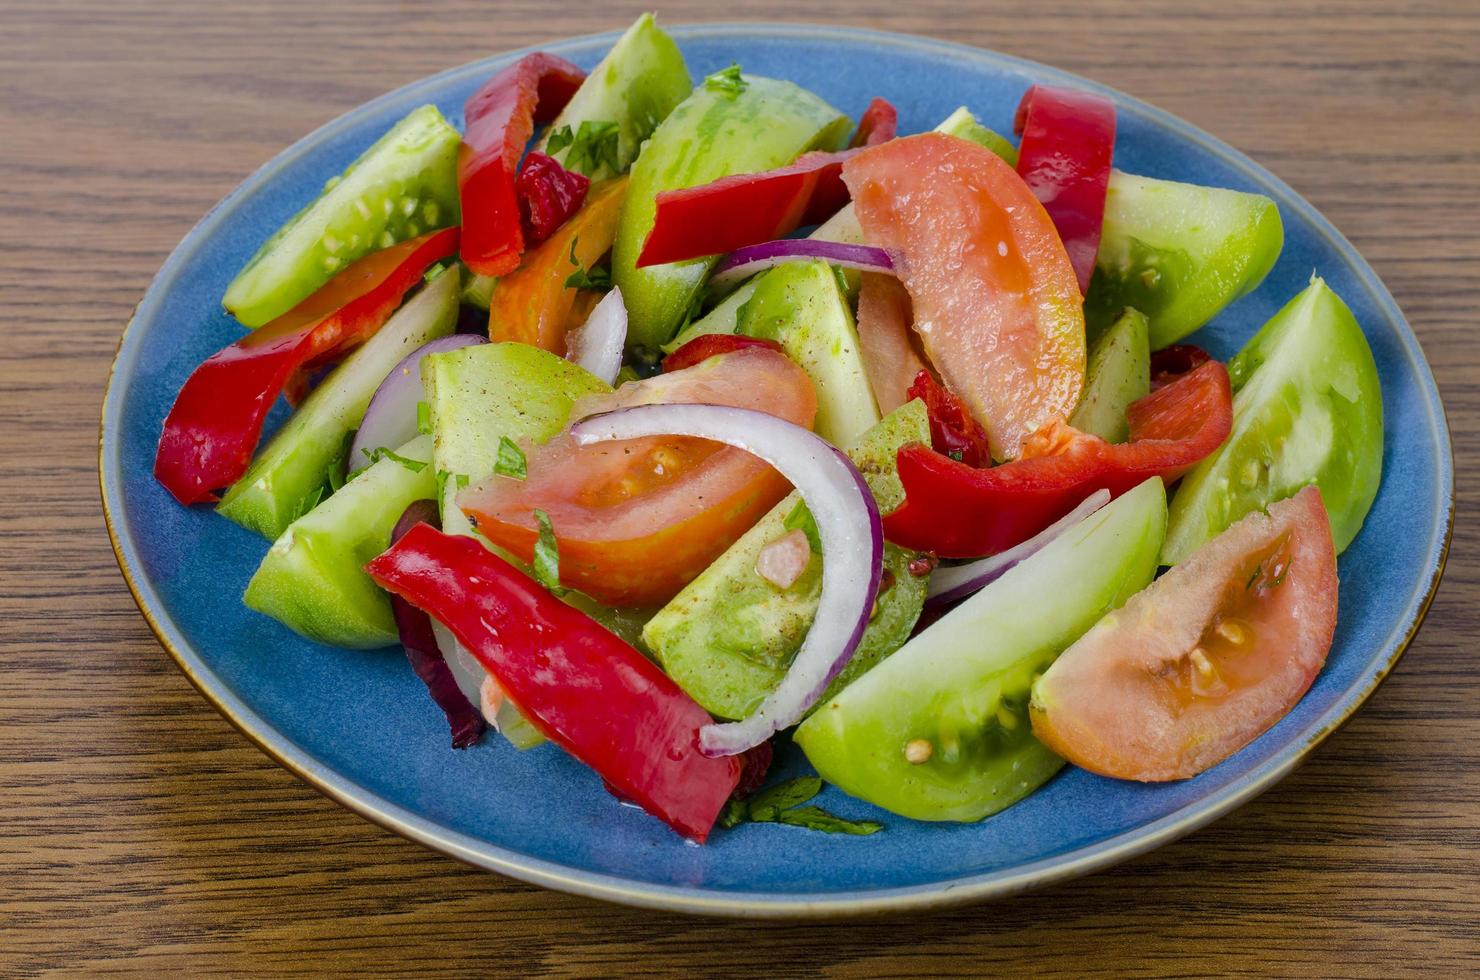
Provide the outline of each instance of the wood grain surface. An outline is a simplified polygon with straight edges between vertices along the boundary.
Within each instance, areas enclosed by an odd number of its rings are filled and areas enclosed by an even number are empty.
[[[666,23],[726,19],[829,21],[937,36],[1053,63],[1144,97],[1248,151],[1320,207],[1374,264],[1419,334],[1443,389],[1459,462],[1459,517],[1447,576],[1425,627],[1393,675],[1359,716],[1282,785],[1210,828],[1113,871],[1001,903],[919,916],[835,924],[740,924],[629,910],[531,888],[460,864],[383,831],[314,793],[243,740],[189,685],[151,636],[121,581],[100,518],[95,472],[98,411],[106,372],[124,322],[162,260],[204,211],[272,154],[350,107],[419,77],[503,49],[626,25],[642,5],[362,0],[0,0],[0,734],[0,974],[461,972],[503,976],[720,975],[977,975],[1267,974],[1449,977],[1480,972],[1480,538],[1475,521],[1480,424],[1480,9],[1475,0],[1384,2],[1273,0],[889,0],[663,4]]]

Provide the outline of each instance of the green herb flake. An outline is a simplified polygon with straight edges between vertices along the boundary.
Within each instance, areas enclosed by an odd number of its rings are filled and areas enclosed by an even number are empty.
[[[427,269],[423,276],[424,282],[431,283],[447,271],[449,264],[442,262],[437,262]]]
[[[293,518],[293,522],[304,516],[314,509],[323,498],[325,487],[321,484],[314,492],[308,495],[300,502]]]
[[[592,178],[602,175],[617,176],[621,171],[619,148],[620,132],[617,122],[586,120],[575,131],[568,124],[551,131],[546,143],[546,152],[552,156],[567,150],[562,166]]]
[[[830,267],[840,291],[845,295],[849,293],[851,288],[847,273],[842,266],[836,265]]]
[[[496,475],[522,480],[527,477],[527,460],[520,447],[506,436],[501,436],[494,471]]]
[[[817,795],[822,789],[822,780],[815,776],[797,778],[775,785],[756,794],[747,801],[747,808],[750,820],[760,822],[776,822],[783,811],[807,802]]]
[[[883,825],[874,821],[853,821],[838,817],[816,806],[804,806],[782,811],[778,816],[777,822],[826,833],[865,836],[871,835],[883,829]]]
[[[722,828],[730,829],[748,820],[748,807],[744,801],[732,798],[726,804],[717,821]]]
[[[544,510],[534,509],[534,515],[539,527],[539,536],[534,548],[532,569],[535,579],[553,594],[560,597],[568,590],[561,587],[559,579],[559,560],[557,540],[548,514]]]
[[[419,473],[427,467],[425,462],[409,458],[396,453],[388,448],[382,447],[372,450],[362,450],[369,458],[369,466],[383,459],[387,459],[397,463],[414,473]]]
[[[328,483],[331,494],[342,488],[349,478],[348,472],[348,457],[357,430],[351,430],[346,432],[333,462],[330,466],[328,474]]]
[[[739,96],[749,85],[742,77],[740,66],[736,63],[732,63],[729,67],[707,76],[704,81],[704,85],[708,89],[726,94],[732,97]]]
[[[799,500],[784,519],[783,526],[788,530],[802,530],[807,538],[812,552],[816,554],[822,554],[822,549],[819,533],[814,519],[804,501]]]
[[[546,152],[553,156],[573,144],[574,136],[569,124],[552,130],[549,134],[546,143]]]
[[[417,402],[417,428],[419,433],[425,435],[432,434],[433,430],[430,409],[430,405],[424,401]]]
[[[595,291],[610,289],[612,284],[610,270],[600,266],[594,266],[589,270],[582,268],[576,253],[579,237],[572,240],[569,257],[571,263],[576,269],[565,279],[564,287]]]

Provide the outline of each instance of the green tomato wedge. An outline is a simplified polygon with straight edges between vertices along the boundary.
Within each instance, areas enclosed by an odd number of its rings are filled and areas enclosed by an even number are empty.
[[[245,473],[226,493],[216,509],[225,517],[272,540],[279,538],[291,523],[327,494],[331,470],[342,465],[350,433],[357,428],[377,387],[400,360],[430,340],[450,334],[456,328],[460,282],[454,269],[426,284],[370,338],[324,378],[262,450]]]
[[[763,548],[800,522],[791,515],[804,505],[795,492],[780,503],[649,621],[641,637],[670,677],[707,710],[724,718],[745,718],[783,678],[814,617],[821,589],[821,558],[815,554],[800,578],[784,591],[757,573],[755,564]],[[928,578],[910,574],[908,566],[918,554],[886,544],[884,566],[890,584],[878,596],[878,607],[852,660],[830,686],[826,695],[834,695],[904,643],[920,616]],[[902,444],[929,441],[929,423],[923,404],[916,399],[897,409],[863,436],[850,455],[865,476],[882,512],[895,508],[904,498],[895,470],[895,457]]]
[[[1317,276],[1264,326],[1228,364],[1234,393],[1232,432],[1223,445],[1184,477],[1174,497],[1162,564],[1173,565],[1250,512],[1290,496],[1308,484],[1317,484],[1329,515],[1336,552],[1342,552],[1356,536],[1377,493],[1381,477],[1383,446],[1383,403],[1375,362],[1361,329],[1346,304]]]
[[[592,71],[537,144],[538,151],[546,153],[550,134],[567,126],[576,134],[582,124],[617,124],[616,174],[607,165],[588,173],[586,167],[575,167],[594,179],[611,178],[628,169],[642,145],[673,109],[689,95],[693,85],[683,57],[673,39],[658,27],[653,13],[644,13],[621,37]],[[549,155],[569,168],[570,146]]]
[[[820,98],[790,82],[745,75],[740,86],[699,85],[656,129],[633,165],[630,185],[613,248],[612,275],[629,308],[628,344],[655,348],[669,340],[699,297],[703,283],[718,256],[641,268],[634,265],[654,221],[656,195],[662,191],[701,185],[732,174],[769,170],[790,163],[805,150],[838,148],[847,136],[852,122]]]
[[[847,295],[830,265],[823,260],[784,264],[763,274],[739,318],[739,333],[779,342],[786,354],[808,373],[816,389],[819,403],[814,427],[817,433],[835,445],[846,449],[879,421],[879,413],[863,364],[855,321]]]
[[[1283,245],[1283,227],[1276,204],[1262,195],[1149,178],[1113,171],[1108,185],[1102,233],[1096,265],[1084,306],[1091,338],[1114,322],[1126,307],[1137,309],[1148,317],[1151,349],[1155,350],[1175,342],[1203,326],[1230,303],[1254,289],[1274,265]]]
[[[428,104],[412,111],[359,157],[342,174],[326,183],[323,193],[269,238],[230,284],[223,299],[223,306],[247,327],[256,328],[286,312],[350,264],[372,252],[436,229],[457,225],[460,219],[456,167],[460,136],[435,107]]]
[[[412,465],[384,457],[367,467],[321,504],[291,524],[270,548],[245,590],[244,601],[249,608],[272,617],[309,639],[344,648],[369,649],[392,645],[400,641],[388,597],[363,570],[363,566],[389,546],[391,532],[404,511],[413,501],[432,498],[437,487],[431,463],[431,437],[419,436],[395,451]]]
[[[1074,428],[1100,437],[1111,443],[1123,443],[1130,437],[1126,411],[1131,403],[1148,394],[1150,389],[1150,356],[1147,318],[1137,311],[1128,309],[1117,322],[1098,339],[1090,354],[1086,371],[1086,383],[1080,402],[1069,421]]]
[[[846,792],[906,817],[934,821],[973,821],[1004,809],[1045,783],[1064,763],[1033,737],[1027,712],[1031,685],[1056,657],[1103,616],[1152,581],[1167,519],[1162,481],[1154,477],[1098,511],[947,614],[841,692],[821,703],[794,736],[820,775]]]
[[[707,313],[686,326],[671,340],[660,346],[665,353],[670,353],[699,336],[718,333],[733,334],[739,328],[738,315],[755,291],[763,275],[747,281],[726,296]],[[1016,148],[1000,135],[979,123],[971,112],[963,106],[957,109],[937,127],[936,131],[976,142],[993,151],[1015,166],[1017,157]],[[851,202],[808,235],[808,239],[849,244],[866,244]],[[852,270],[843,270],[848,285],[847,294],[850,304],[855,303],[859,283],[858,274]]]

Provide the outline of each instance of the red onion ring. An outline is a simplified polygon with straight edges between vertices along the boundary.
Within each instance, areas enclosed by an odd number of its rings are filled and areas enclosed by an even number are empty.
[[[807,238],[803,239],[783,239],[748,246],[735,251],[719,262],[709,280],[711,286],[720,289],[736,285],[757,273],[785,262],[822,259],[832,264],[858,270],[894,274],[894,265],[887,252],[877,247]]]
[[[418,348],[398,363],[381,382],[371,397],[351,445],[346,461],[347,469],[351,472],[369,463],[369,454],[381,447],[395,449],[417,436],[417,404],[425,399],[419,364],[422,356],[488,342],[485,337],[466,334],[454,334],[432,340]]]

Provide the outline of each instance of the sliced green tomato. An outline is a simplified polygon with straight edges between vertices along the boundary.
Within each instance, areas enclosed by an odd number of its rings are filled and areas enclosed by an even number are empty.
[[[1317,276],[1266,324],[1228,365],[1234,391],[1232,432],[1221,448],[1184,477],[1174,498],[1162,564],[1174,564],[1247,514],[1289,496],[1310,483],[1320,487],[1338,555],[1354,540],[1376,495],[1381,478],[1383,445],[1383,404],[1375,362],[1360,326],[1342,300]]]
[[[451,270],[425,286],[384,324],[381,329],[324,378],[258,455],[244,475],[227,491],[217,508],[221,515],[274,541],[281,536],[290,524],[328,493],[331,469],[340,466],[350,432],[357,428],[377,387],[398,362],[428,341],[454,332],[458,315],[459,276]]]
[[[222,303],[242,324],[255,329],[287,311],[351,263],[369,253],[430,231],[459,224],[456,162],[461,137],[434,106],[426,105],[412,111],[359,157],[341,175],[328,182],[320,196],[292,218],[269,238],[230,284]]]
[[[654,219],[656,195],[662,191],[701,185],[732,174],[769,170],[787,164],[809,149],[835,149],[846,138],[851,121],[821,99],[789,82],[746,75],[740,91],[702,83],[659,125],[633,165],[631,182],[613,251],[612,272],[629,310],[628,344],[655,347],[669,341],[698,297],[715,257],[637,268],[635,264]]]
[[[707,710],[724,718],[745,718],[780,681],[810,627],[820,595],[821,558],[815,554],[800,579],[784,590],[757,574],[756,563],[763,548],[788,532],[788,519],[802,503],[795,492],[780,503],[647,623],[641,638],[670,676]],[[830,697],[903,644],[921,614],[927,578],[910,574],[909,565],[917,554],[887,545],[883,562],[889,585],[881,591],[876,612],[852,661],[827,690]],[[917,400],[905,404],[864,435],[850,455],[866,477],[882,512],[901,503],[904,493],[893,468],[898,447],[910,442],[929,442],[929,423],[923,404]]]
[[[1136,310],[1126,310],[1119,320],[1099,338],[1092,350],[1087,364],[1085,389],[1078,406],[1069,421],[1074,428],[1098,436],[1111,443],[1124,443],[1130,435],[1125,411],[1131,403],[1148,394],[1150,389],[1150,359],[1147,318]]]
[[[657,26],[653,13],[645,13],[627,30],[592,71],[539,141],[537,149],[545,153],[550,132],[568,125],[575,133],[582,123],[616,122],[618,128],[617,173],[624,172],[636,157],[642,144],[692,89],[692,82],[683,57],[674,41]],[[603,167],[586,175],[595,179],[618,176]],[[568,147],[550,155],[567,167]]]
[[[1230,303],[1254,289],[1274,265],[1283,245],[1283,227],[1276,203],[1261,195],[1143,177],[1113,171],[1108,185],[1102,235],[1095,270],[1085,301],[1086,320],[1092,336],[1112,324],[1128,306],[1148,316],[1152,350],[1170,345],[1205,324]]]
[[[797,730],[794,738],[822,777],[852,795],[913,819],[971,821],[1002,810],[1042,785],[1064,764],[1033,737],[1027,712],[1031,685],[1058,655],[1102,617],[1152,581],[1165,527],[1165,494],[1160,479],[1152,478],[1097,512],[937,621],[835,697],[825,700]]]
[[[363,566],[389,546],[391,530],[412,501],[432,498],[437,487],[431,463],[431,437],[420,436],[395,450],[398,455],[422,468],[384,457],[375,462],[307,514],[292,523],[274,543],[248,584],[243,600],[249,608],[275,618],[303,636],[333,646],[361,649],[384,647],[398,643],[398,633],[387,596],[363,570]]]
[[[834,445],[847,448],[879,421],[879,413],[862,363],[856,326],[848,299],[830,265],[822,260],[780,265],[759,277],[756,288],[739,317],[739,333],[774,340],[810,375],[819,400],[814,430]]]

